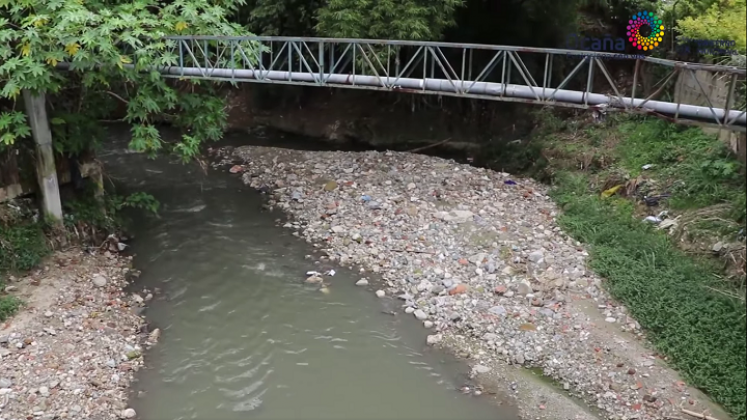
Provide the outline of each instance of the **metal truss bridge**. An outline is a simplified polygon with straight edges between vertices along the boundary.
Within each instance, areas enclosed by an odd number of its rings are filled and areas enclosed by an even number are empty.
[[[624,111],[652,114],[680,124],[705,125],[732,131],[747,131],[744,98],[737,99],[736,87],[745,84],[745,68],[681,62],[647,57],[632,57],[600,52],[490,45],[386,40],[274,37],[173,36],[166,39],[172,49],[168,60],[175,66],[158,69],[168,77],[205,79],[217,81],[271,83],[394,91],[587,109],[599,112]],[[700,91],[700,104],[681,103],[680,99],[659,100],[674,89],[664,89],[682,73],[692,78],[690,85]],[[714,105],[696,72],[727,82],[726,104]],[[636,62],[632,84],[614,80],[607,67],[609,63],[624,63],[625,59]],[[644,98],[636,95],[637,87],[644,77],[659,83],[653,83],[654,92]]]

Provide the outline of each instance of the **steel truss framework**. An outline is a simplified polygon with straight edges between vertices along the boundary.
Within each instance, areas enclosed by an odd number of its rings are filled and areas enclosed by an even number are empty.
[[[186,36],[166,38],[173,51],[173,66],[160,69],[167,77],[208,79],[218,81],[272,83],[396,91],[589,109],[600,111],[627,111],[651,113],[681,124],[709,125],[727,130],[744,132],[747,120],[743,98],[737,102],[736,87],[745,81],[745,68],[681,62],[648,57],[630,58],[617,54],[583,51],[491,45],[384,40],[277,37],[258,37]],[[687,104],[654,100],[682,72],[689,74],[705,101],[701,104]],[[726,78],[728,89],[725,108],[716,107],[709,99],[701,78],[695,77],[698,70],[706,71],[712,78]],[[606,66],[606,60],[636,59],[632,88],[628,89],[615,82]],[[657,84],[658,89],[647,97],[638,98],[635,91],[642,73],[641,63],[646,63],[646,73],[663,75]],[[557,83],[551,79],[560,72],[564,77]],[[602,76],[602,83],[595,83],[595,77]]]

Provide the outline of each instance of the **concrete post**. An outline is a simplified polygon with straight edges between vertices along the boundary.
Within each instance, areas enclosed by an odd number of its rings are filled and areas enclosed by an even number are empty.
[[[52,145],[52,137],[46,112],[45,95],[42,93],[34,95],[29,90],[23,90],[23,96],[27,114],[36,146],[36,173],[42,198],[44,215],[56,221],[62,221],[62,209],[57,174]]]

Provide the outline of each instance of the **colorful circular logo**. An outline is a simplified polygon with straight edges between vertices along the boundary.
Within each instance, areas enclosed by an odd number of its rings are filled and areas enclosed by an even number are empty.
[[[662,42],[664,34],[664,26],[661,19],[653,13],[643,11],[632,16],[628,23],[627,30],[627,35],[630,42],[639,50],[647,51],[651,50]]]

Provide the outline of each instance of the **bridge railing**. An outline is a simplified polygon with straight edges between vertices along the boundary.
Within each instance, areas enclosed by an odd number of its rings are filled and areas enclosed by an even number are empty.
[[[745,85],[745,68],[681,62],[641,56],[627,56],[602,52],[474,44],[383,40],[278,37],[259,37],[184,36],[168,38],[179,65],[161,70],[168,76],[217,80],[323,86],[408,92],[600,110],[619,110],[652,113],[682,124],[710,125],[732,131],[745,131],[746,119],[744,95],[736,87]],[[701,103],[685,104],[678,95],[665,101],[659,99],[673,92],[672,85],[684,73],[701,93]],[[711,103],[711,93],[703,86],[702,73],[714,79],[726,79],[728,95],[722,104]],[[613,77],[610,67],[631,66],[636,65],[632,81]],[[644,97],[638,89],[644,70],[648,80],[652,74],[658,80]]]

